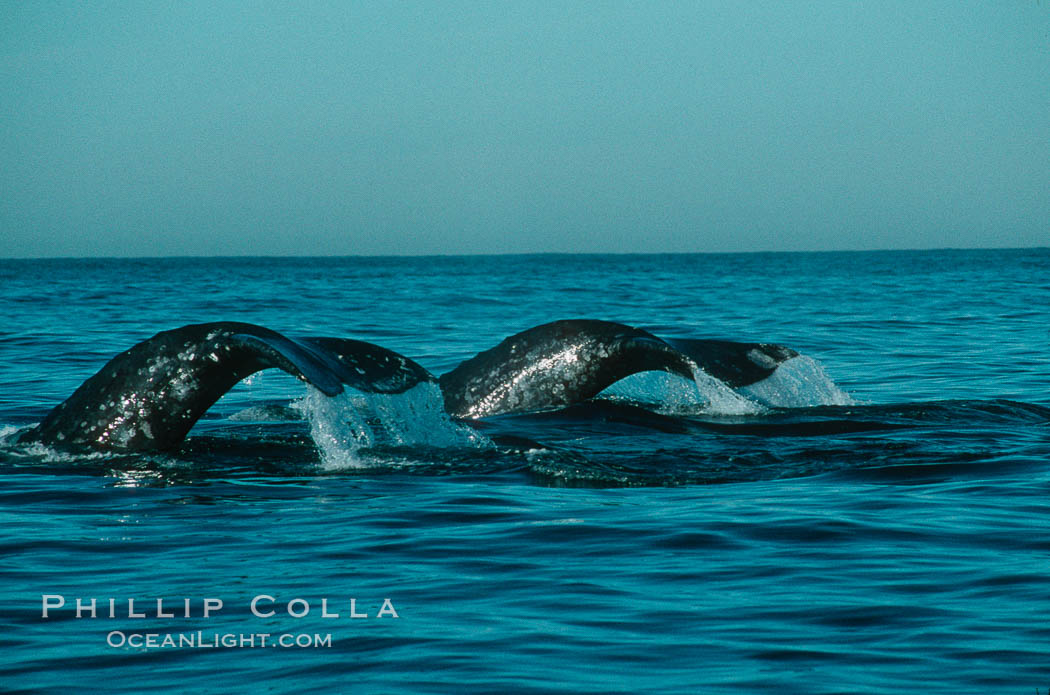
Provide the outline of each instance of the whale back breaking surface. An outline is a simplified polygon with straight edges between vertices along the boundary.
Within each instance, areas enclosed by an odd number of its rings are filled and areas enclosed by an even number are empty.
[[[692,379],[692,370],[689,358],[662,340],[644,330],[613,322],[583,319],[573,319],[544,324],[509,337],[493,348],[465,361],[439,379],[448,412],[453,416],[474,418],[567,405],[591,398],[617,381],[640,371],[668,371]]]
[[[264,368],[279,368],[330,396],[338,395],[346,384],[359,389],[390,393],[405,390],[421,381],[434,379],[425,369],[394,352],[364,342],[319,338],[296,341],[261,326],[232,321],[191,325],[160,333],[116,356],[24,436],[22,441],[38,441],[50,444],[111,450],[169,449],[178,445],[203,413],[240,380]]]

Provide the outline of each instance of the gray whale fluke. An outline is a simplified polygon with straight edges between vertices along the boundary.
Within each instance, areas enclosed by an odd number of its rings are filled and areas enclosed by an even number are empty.
[[[262,369],[279,368],[332,397],[342,392],[345,384],[366,392],[397,393],[435,378],[415,362],[384,348],[359,341],[324,338],[293,340],[267,328],[246,323],[220,322],[190,325],[159,333],[111,359],[100,371],[82,384],[68,399],[52,410],[38,426],[24,435],[22,441],[110,450],[170,449],[179,443],[205,411],[240,380]]]
[[[799,356],[798,352],[782,345],[763,343],[744,343],[721,340],[701,339],[666,339],[667,343],[687,356],[708,374],[734,388],[751,385],[770,376],[780,364],[788,359]]]
[[[614,322],[586,319],[557,321],[532,328],[507,338],[495,347],[467,360],[439,378],[448,412],[453,416],[474,418],[570,405],[593,397],[612,384],[635,373],[646,371],[666,371],[692,380],[697,367],[733,387],[744,386],[766,378],[785,360],[798,355],[795,351],[780,345],[692,339],[664,340],[642,329]]]
[[[495,347],[467,360],[439,378],[448,412],[454,416],[474,418],[571,404],[593,397],[612,384],[637,372],[657,370],[670,371],[692,379],[692,367],[687,357],[664,341],[644,330],[613,322],[585,319],[560,320],[535,327],[509,337]]]
[[[364,392],[398,394],[426,381],[439,383],[448,415],[458,418],[476,418],[566,406],[592,398],[617,381],[642,371],[666,371],[692,380],[698,368],[733,387],[746,386],[769,376],[782,362],[799,354],[781,345],[690,339],[664,340],[642,329],[610,321],[574,319],[543,324],[506,338],[500,344],[472,357],[438,379],[413,360],[371,343],[347,339],[316,337],[293,339],[258,325],[230,322],[197,324],[162,332],[115,357],[22,437],[20,441],[70,447],[133,451],[173,448],[178,445],[205,411],[240,380],[262,369],[278,368],[334,397],[348,386]]]

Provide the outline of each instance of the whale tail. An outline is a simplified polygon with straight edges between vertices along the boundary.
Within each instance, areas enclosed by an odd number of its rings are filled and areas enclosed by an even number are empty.
[[[692,380],[697,367],[733,387],[744,386],[768,377],[780,363],[799,354],[789,348],[773,344],[741,343],[718,340],[664,340],[642,329],[607,321],[575,319],[558,321],[535,327],[509,337],[493,348],[465,361],[439,378],[448,412],[455,416],[473,418],[569,405],[595,396],[613,383],[633,374],[645,371],[666,371]]]
[[[770,376],[778,366],[788,359],[799,356],[798,352],[782,345],[763,343],[744,343],[720,340],[698,339],[669,339],[665,341],[675,349],[685,355],[708,374],[734,388],[751,385]]]
[[[264,327],[245,323],[220,322],[190,325],[160,333],[116,356],[21,439],[59,445],[124,450],[170,449],[178,445],[203,413],[240,380],[262,369],[278,368],[313,386],[330,397],[340,394],[346,385],[364,391],[396,393],[435,378],[415,362],[384,348],[359,341],[324,338],[293,340]]]
[[[662,340],[643,330],[617,323],[594,320],[575,319],[557,321],[532,328],[507,338],[498,345],[465,361],[439,379],[448,412],[454,416],[474,418],[567,405],[591,398],[613,383],[636,372],[661,369],[687,375],[691,374],[686,358]]]
[[[348,386],[367,393],[399,394],[423,382],[439,383],[448,415],[460,418],[475,418],[564,406],[590,399],[621,379],[642,371],[666,371],[692,380],[698,368],[733,387],[750,385],[767,377],[784,361],[799,354],[781,345],[690,339],[664,340],[642,329],[607,321],[576,319],[543,324],[506,338],[500,344],[469,359],[438,379],[409,358],[373,344],[355,340],[319,337],[292,339],[264,327],[245,323],[223,322],[190,325],[162,332],[116,356],[21,438],[56,445],[112,450],[170,449],[178,445],[205,411],[240,380],[262,369],[278,368],[311,385],[328,396],[337,396]]]

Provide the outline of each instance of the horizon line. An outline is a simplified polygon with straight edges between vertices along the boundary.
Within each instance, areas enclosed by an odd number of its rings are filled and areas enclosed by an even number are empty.
[[[799,250],[698,251],[639,252],[635,251],[594,251],[580,252],[562,251],[490,253],[486,252],[470,253],[373,254],[242,254],[182,255],[76,256],[72,255],[36,256],[0,256],[0,261],[125,260],[163,260],[178,259],[182,260],[231,259],[332,259],[355,258],[412,259],[437,258],[460,258],[562,256],[640,256],[681,256],[716,255],[835,254],[899,253],[932,252],[1050,250],[1050,244],[1027,246],[985,247],[959,247],[953,246],[939,247]]]

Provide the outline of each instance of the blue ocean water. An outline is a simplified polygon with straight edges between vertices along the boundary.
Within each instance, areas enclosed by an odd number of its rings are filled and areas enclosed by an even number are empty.
[[[880,693],[1036,692],[1050,688],[1050,357],[1050,249],[799,254],[270,259],[0,260],[0,461],[0,687],[15,692],[111,691],[472,693],[747,692]],[[402,440],[360,445],[325,438],[325,428],[351,416],[354,402],[326,403],[283,372],[260,372],[219,400],[176,453],[86,454],[17,443],[17,438],[115,354],[164,329],[209,320],[246,321],[289,334],[358,338],[392,348],[440,374],[511,334],[545,322],[576,316],[619,321],[663,336],[776,342],[803,354],[779,368],[776,383],[742,393],[668,376],[640,375],[591,403],[477,422],[477,440],[429,429]],[[410,432],[420,404],[395,402],[386,416]],[[76,617],[76,600],[97,610]],[[203,616],[209,598],[224,604]]]

